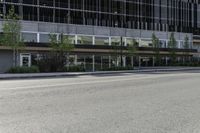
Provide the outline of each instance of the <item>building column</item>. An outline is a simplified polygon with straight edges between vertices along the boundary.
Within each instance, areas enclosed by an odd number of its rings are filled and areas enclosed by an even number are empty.
[[[168,64],[168,57],[166,55],[165,59],[166,67]]]
[[[21,18],[22,20],[23,18],[23,6],[21,4],[19,7],[19,14]],[[21,0],[18,1],[21,3],[23,3],[23,1]]]
[[[93,64],[92,70],[94,73],[95,69],[95,55],[93,55],[92,57],[93,59],[93,61],[92,66]]]
[[[123,67],[126,67],[126,56],[124,56],[123,59]]]
[[[153,55],[153,67],[155,67],[155,57]]]
[[[139,57],[139,69],[141,66],[141,57],[139,55],[138,59]]]
[[[109,56],[109,68],[111,68],[111,56]]]
[[[75,55],[74,64],[77,65],[77,55]]]
[[[53,0],[53,8],[54,6],[53,11],[53,22],[55,22],[55,8],[56,4],[55,6],[55,0]]]
[[[37,21],[40,21],[40,9],[41,8],[37,7]],[[37,5],[39,5],[39,0],[37,0]]]
[[[103,69],[103,56],[101,56],[101,69]]]
[[[131,67],[135,67],[134,66],[133,56],[130,57],[131,61]]]
[[[86,60],[84,55],[84,68],[86,71]]]

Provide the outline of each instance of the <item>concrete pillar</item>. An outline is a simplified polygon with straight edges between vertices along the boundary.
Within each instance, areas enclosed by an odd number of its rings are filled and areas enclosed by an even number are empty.
[[[117,55],[116,60],[116,64],[118,68],[119,66],[119,57]]]
[[[141,66],[141,57],[139,55],[139,69]]]
[[[103,56],[101,56],[101,69],[103,69]]]
[[[133,55],[132,57],[131,55],[131,66],[134,67]]]
[[[124,56],[123,59],[123,67],[126,67],[126,56]]]
[[[93,61],[92,66],[93,64],[92,70],[94,73],[95,69],[95,55],[93,55],[92,57],[93,59]]]
[[[77,55],[75,55],[74,64],[77,65]]]
[[[53,22],[55,22],[55,5],[56,7],[55,3],[56,5],[55,0],[53,0],[53,8],[54,6],[53,11]]]
[[[111,56],[109,56],[109,68],[111,68]]]
[[[84,55],[84,68],[86,71],[86,60]]]
[[[165,57],[166,67],[168,64],[168,60],[167,56]]]

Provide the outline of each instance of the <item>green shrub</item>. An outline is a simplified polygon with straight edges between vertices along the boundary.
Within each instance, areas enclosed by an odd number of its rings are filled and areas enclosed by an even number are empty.
[[[85,72],[85,70],[83,66],[71,66],[69,67],[64,67],[63,71],[66,72]]]
[[[109,68],[101,69],[101,71],[118,71],[129,70],[133,70],[134,68],[130,66],[131,67],[128,66],[126,67],[113,67]]]
[[[39,73],[40,72],[38,67],[37,66],[25,67],[24,66],[22,67],[16,66],[18,67],[13,67],[8,70],[8,73]]]

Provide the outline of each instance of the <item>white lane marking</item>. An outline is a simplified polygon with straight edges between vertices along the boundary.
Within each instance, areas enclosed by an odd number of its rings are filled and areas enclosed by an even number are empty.
[[[89,84],[101,83],[116,82],[124,81],[135,80],[147,79],[151,79],[164,77],[168,76],[166,77],[172,77],[177,76],[177,75],[177,74],[166,74],[168,75],[155,75],[146,77],[134,78],[136,77],[132,78],[134,77],[126,78],[121,78],[110,80],[102,79],[104,80],[98,80],[98,79],[95,81],[87,81],[76,83],[78,82],[74,83],[64,83],[60,84],[46,85],[42,85],[28,86],[9,88],[4,88],[0,89],[1,91],[6,90],[4,91],[8,90],[12,90],[25,89],[33,89],[40,88],[55,87],[69,86],[74,85]],[[178,75],[179,76],[184,75],[185,75],[187,74],[179,74]],[[187,76],[188,75],[189,75],[188,73]]]

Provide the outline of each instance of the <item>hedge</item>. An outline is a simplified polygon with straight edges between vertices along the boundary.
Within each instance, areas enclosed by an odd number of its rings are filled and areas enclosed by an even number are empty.
[[[18,67],[13,67],[9,69],[7,73],[39,73],[40,72],[38,67],[37,66],[25,67],[26,66],[21,67],[17,66]]]

